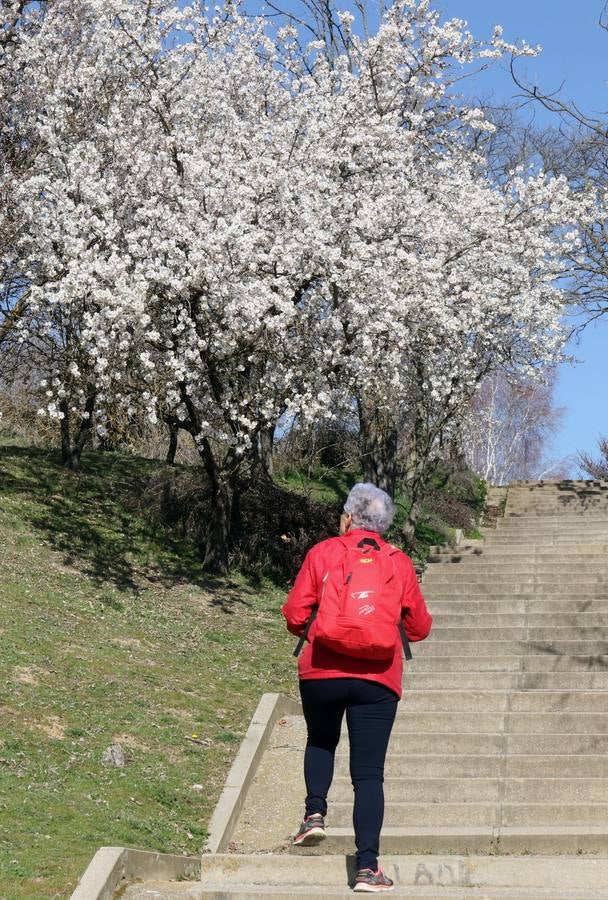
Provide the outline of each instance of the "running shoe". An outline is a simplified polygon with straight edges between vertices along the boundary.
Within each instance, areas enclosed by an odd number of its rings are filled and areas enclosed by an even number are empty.
[[[354,892],[384,892],[393,890],[394,884],[392,880],[386,876],[380,868],[375,872],[368,868],[358,870],[355,881]]]
[[[321,814],[313,814],[304,819],[297,833],[293,839],[293,844],[300,846],[313,846],[318,844],[326,838],[324,818]]]

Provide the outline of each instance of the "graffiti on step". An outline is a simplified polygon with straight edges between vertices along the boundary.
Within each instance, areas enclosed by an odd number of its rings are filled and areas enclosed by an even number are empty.
[[[469,887],[473,886],[472,876],[474,868],[465,860],[452,861],[448,862],[425,863],[421,862],[417,864],[414,881],[415,886],[433,885],[438,886],[450,886]]]

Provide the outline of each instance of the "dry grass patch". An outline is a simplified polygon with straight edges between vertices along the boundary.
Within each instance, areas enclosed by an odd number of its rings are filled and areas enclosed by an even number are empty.
[[[33,727],[43,732],[48,737],[55,740],[63,740],[65,737],[66,726],[60,717],[52,715],[45,717],[44,721],[35,722],[34,720],[31,724]]]
[[[26,685],[36,686],[40,683],[40,679],[50,674],[48,671],[35,666],[30,666],[26,667],[18,667],[13,672],[12,678],[14,682]]]

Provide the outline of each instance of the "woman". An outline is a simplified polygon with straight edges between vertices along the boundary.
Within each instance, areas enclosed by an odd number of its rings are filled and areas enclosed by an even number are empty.
[[[378,863],[380,833],[384,814],[383,780],[386,751],[402,690],[402,646],[398,624],[402,623],[410,641],[423,640],[430,632],[432,621],[419,588],[413,564],[403,552],[389,545],[379,536],[389,528],[394,516],[394,506],[390,496],[370,483],[356,484],[349,493],[340,522],[340,536],[320,542],[310,550],[282,609],[289,630],[302,638],[314,609],[321,613],[320,599],[327,586],[339,578],[344,584],[343,602],[352,604],[350,615],[366,617],[378,608],[395,610],[394,640],[384,658],[367,658],[365,650],[340,652],[326,638],[327,628],[319,629],[319,621],[311,624],[307,642],[298,662],[300,691],[308,735],[303,767],[307,792],[304,819],[292,843],[307,847],[324,840],[327,797],[333,776],[335,751],[339,741],[342,719],[346,712],[350,749],[350,771],[354,792],[353,820],[357,853],[357,872],[354,891],[379,892],[393,889],[393,882],[382,871]],[[375,590],[358,590],[349,594],[347,586],[353,573],[345,574],[347,566],[368,572],[378,572],[381,564],[389,574],[375,583]],[[353,553],[370,565],[355,567],[343,561],[353,558]],[[327,609],[331,600],[324,594]]]

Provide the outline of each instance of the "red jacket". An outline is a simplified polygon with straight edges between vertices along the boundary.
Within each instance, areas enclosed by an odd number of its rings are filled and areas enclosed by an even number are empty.
[[[312,610],[319,602],[322,580],[328,570],[340,564],[344,554],[343,540],[351,541],[355,546],[363,537],[374,538],[381,545],[385,543],[377,533],[359,529],[349,531],[343,538],[330,538],[314,546],[308,553],[293,586],[281,611],[286,620],[288,630],[297,636],[301,636]],[[395,628],[395,650],[391,660],[366,660],[340,654],[314,641],[306,644],[298,659],[299,679],[355,677],[378,682],[387,686],[401,698],[403,669],[401,637]],[[400,551],[392,556],[402,584],[401,598],[402,616],[406,632],[410,641],[423,640],[430,632],[432,621],[419,587],[412,562],[406,554]]]

